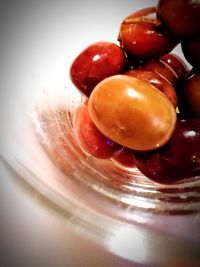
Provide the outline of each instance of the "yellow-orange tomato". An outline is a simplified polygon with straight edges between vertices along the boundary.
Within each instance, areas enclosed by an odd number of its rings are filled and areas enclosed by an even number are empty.
[[[112,140],[126,147],[137,150],[151,150],[159,147],[165,144],[170,138],[174,130],[176,119],[176,113],[174,107],[164,94],[148,83],[137,78],[131,77],[124,75],[116,75],[105,79],[96,86],[89,99],[88,106],[90,115],[95,125],[101,132]]]

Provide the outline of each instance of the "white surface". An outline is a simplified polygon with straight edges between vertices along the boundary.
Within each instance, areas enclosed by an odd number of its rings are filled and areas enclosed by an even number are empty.
[[[25,188],[21,187],[16,178],[13,178],[13,173],[0,162],[0,169],[1,173],[0,182],[0,216],[1,220],[0,225],[0,259],[2,267],[12,267],[16,266],[25,267],[68,267],[100,267],[104,266],[109,267],[128,267],[133,265],[125,260],[112,255],[104,250],[99,246],[80,234],[69,228],[66,224],[64,219],[56,213],[51,210],[46,208],[45,204],[35,195],[30,195]]]

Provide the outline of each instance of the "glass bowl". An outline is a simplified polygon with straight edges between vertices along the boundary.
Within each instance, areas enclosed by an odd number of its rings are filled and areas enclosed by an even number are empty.
[[[80,234],[90,238],[108,251],[135,264],[152,267],[195,267],[200,266],[200,256],[199,252],[200,240],[200,176],[171,185],[162,185],[151,181],[140,173],[136,168],[131,169],[122,167],[111,160],[98,160],[85,153],[79,146],[74,138],[72,121],[74,111],[78,105],[85,100],[69,81],[68,70],[71,61],[82,48],[93,41],[104,38],[113,38],[110,29],[104,32],[106,25],[101,29],[99,34],[93,36],[91,32],[97,32],[91,29],[90,36],[74,47],[73,42],[78,42],[82,28],[91,24],[83,21],[74,38],[71,42],[67,39],[67,47],[71,49],[67,56],[63,56],[65,45],[60,45],[62,39],[59,34],[54,32],[53,36],[58,38],[60,44],[53,46],[52,58],[43,64],[41,59],[39,72],[35,72],[38,62],[33,59],[34,65],[32,71],[26,69],[26,63],[21,73],[31,75],[23,86],[23,90],[11,101],[7,94],[6,110],[7,122],[2,132],[1,152],[3,161],[13,169],[19,176],[22,182],[28,185],[37,194],[44,199],[46,204],[64,218],[67,224]],[[142,2],[136,1],[133,9],[129,13],[131,4],[127,1],[122,1],[119,5],[118,13],[113,23],[117,27],[122,18],[137,9],[150,5],[150,1]],[[45,59],[45,47],[39,54],[37,58]],[[58,26],[62,25],[65,17],[62,13]],[[114,9],[110,8],[116,3],[110,3],[108,7],[109,13]],[[107,13],[104,21],[110,21],[110,17]],[[103,12],[104,8],[98,3],[98,8]],[[49,67],[51,62],[55,62],[55,66]],[[89,9],[95,12],[95,7]],[[73,23],[70,21],[69,29]],[[151,1],[152,6],[156,1]],[[124,11],[119,9],[124,6]],[[91,18],[95,20],[95,14]],[[78,22],[75,18],[76,27]],[[69,6],[69,10],[73,9]]]
[[[200,230],[200,197],[199,193],[200,183],[199,178],[195,177],[189,181],[184,181],[171,185],[162,185],[151,181],[140,173],[137,169],[122,168],[111,160],[99,160],[92,157],[83,151],[76,142],[73,133],[72,120],[74,110],[84,99],[73,86],[69,88],[54,88],[46,90],[40,90],[33,102],[34,104],[27,114],[23,113],[16,129],[12,128],[11,132],[15,134],[14,142],[8,141],[13,149],[4,151],[4,160],[20,175],[21,179],[46,200],[48,206],[56,210],[78,232],[85,235],[116,255],[143,266],[188,266],[184,263],[197,267],[200,261],[199,252]],[[26,143],[21,132],[26,132]]]

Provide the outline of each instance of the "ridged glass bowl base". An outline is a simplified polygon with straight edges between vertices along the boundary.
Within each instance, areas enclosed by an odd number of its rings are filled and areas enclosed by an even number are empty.
[[[35,113],[35,130],[40,142],[45,150],[56,164],[68,178],[78,180],[83,188],[86,186],[97,193],[111,201],[115,202],[124,207],[135,210],[143,210],[155,213],[171,213],[175,214],[195,212],[200,211],[200,177],[196,177],[169,185],[165,185],[153,182],[146,177],[136,168],[126,168],[118,164],[112,160],[100,160],[92,157],[82,150],[75,140],[73,133],[73,113],[77,106],[86,99],[73,88],[70,89],[66,88],[60,91],[42,92],[37,103]]]

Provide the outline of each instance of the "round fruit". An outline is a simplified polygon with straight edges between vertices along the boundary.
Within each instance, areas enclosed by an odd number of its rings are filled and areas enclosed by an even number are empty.
[[[126,167],[130,168],[135,167],[134,153],[133,150],[125,147],[123,147],[120,151],[116,153],[112,159],[119,164],[125,167]]]
[[[157,7],[157,13],[160,18],[167,27],[174,37],[178,39],[188,38],[195,35],[200,33],[200,1],[198,0],[158,0]]]
[[[145,62],[142,66],[142,68],[147,70],[151,70],[160,75],[163,77],[174,86],[177,84],[178,78],[178,77],[174,70],[166,63],[160,60],[152,60]]]
[[[183,60],[177,55],[173,53],[169,53],[161,57],[160,60],[161,61],[168,65],[174,71],[178,77],[180,79],[184,78],[187,73],[188,73],[189,69]]]
[[[196,69],[200,70],[200,33],[199,35],[190,39],[182,41],[181,44],[182,50],[185,57],[190,64]]]
[[[176,113],[174,107],[164,94],[147,82],[127,75],[116,75],[105,79],[96,86],[89,99],[88,105],[91,118],[98,129],[106,136],[115,142],[120,144],[126,147],[138,150],[149,150],[157,148],[165,144],[170,138],[173,132],[176,120]]]
[[[120,47],[113,43],[109,42],[97,42],[92,44],[80,53],[76,58],[72,64],[70,70],[70,75],[71,79],[74,84],[84,95],[89,96],[96,85],[102,80],[107,77],[117,74],[121,73],[125,65],[126,59],[125,55],[123,51]]]
[[[186,115],[184,116],[196,117],[200,118],[200,73],[195,73],[187,78],[180,89],[179,98],[179,107],[181,114]]]
[[[175,108],[177,105],[177,97],[176,92],[173,86],[164,78],[153,71],[140,68],[141,69],[136,69],[127,71],[123,74],[127,75],[141,79],[148,82],[152,85],[154,86],[164,94],[165,94],[168,99],[169,99]]]
[[[81,104],[76,110],[74,114],[73,121],[73,128],[75,137],[80,146],[88,153],[96,158],[105,159],[109,158],[114,155],[115,152],[121,149],[121,146],[112,141],[103,135],[96,127],[90,118],[87,105],[83,104]]]
[[[162,183],[172,183],[178,180],[189,178],[200,175],[200,119],[188,119],[186,120],[178,120],[173,134],[170,140],[166,145],[161,148],[157,150],[145,152],[137,151],[136,150],[134,154],[135,158],[135,163],[139,170],[145,175],[149,178],[155,181]]]
[[[156,15],[156,11],[155,7],[150,7],[138,11],[130,15],[123,20],[120,26],[119,34],[118,39],[122,48],[126,51],[127,54],[133,56],[138,59],[141,60],[147,59],[158,58],[163,55],[169,52],[176,46],[177,42],[173,40],[169,34],[166,31],[161,22]]]

